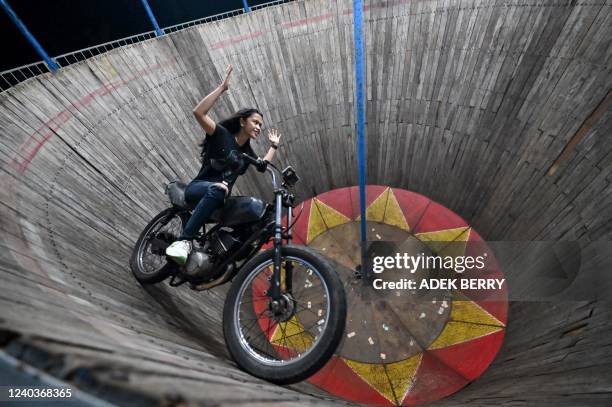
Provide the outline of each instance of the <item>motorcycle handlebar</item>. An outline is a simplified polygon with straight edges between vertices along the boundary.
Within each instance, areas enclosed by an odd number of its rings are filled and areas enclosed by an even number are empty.
[[[280,170],[270,163],[268,161],[257,158],[257,159],[247,154],[242,153],[242,157],[247,161],[255,166],[258,171],[261,172],[269,171],[272,176],[272,181],[274,189],[278,189],[277,179],[274,171],[276,170],[280,175]]]
[[[254,165],[259,172],[265,172],[267,168],[268,162],[264,160],[258,158],[254,158],[248,154],[242,153],[242,156],[245,160]]]

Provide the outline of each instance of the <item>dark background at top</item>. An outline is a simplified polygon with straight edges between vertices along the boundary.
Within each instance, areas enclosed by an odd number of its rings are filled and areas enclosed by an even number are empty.
[[[154,29],[140,0],[8,0],[11,7],[50,56],[54,56],[152,30]],[[215,1],[199,0],[147,0],[161,28],[168,26],[224,12],[243,8],[242,0]],[[0,12],[0,50],[2,57],[0,61],[0,71],[39,61],[42,59],[8,16],[2,8]],[[272,0],[247,0],[250,6],[268,2]]]

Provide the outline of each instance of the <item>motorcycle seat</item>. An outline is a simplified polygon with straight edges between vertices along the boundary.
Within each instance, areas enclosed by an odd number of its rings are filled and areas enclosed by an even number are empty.
[[[266,208],[266,204],[262,201],[256,198],[243,196],[231,196],[226,198],[223,206],[212,213],[209,219],[209,223],[214,223],[235,224],[252,220],[256,220],[262,217]],[[181,210],[193,210],[193,206],[186,202],[185,195],[186,184],[179,181],[173,181],[166,185],[166,192],[172,205]],[[235,215],[240,212],[242,215]]]
[[[186,210],[193,210],[195,205],[190,205],[185,198],[185,191],[187,186],[188,185],[180,181],[172,181],[166,185],[165,193],[167,194],[171,204],[175,207],[179,209]],[[223,208],[221,208],[215,211],[214,211],[211,217],[218,218],[221,213]],[[229,198],[225,201],[232,200],[232,198]]]

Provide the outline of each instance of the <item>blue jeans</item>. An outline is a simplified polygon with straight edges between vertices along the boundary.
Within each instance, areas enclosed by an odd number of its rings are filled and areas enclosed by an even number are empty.
[[[221,187],[212,182],[200,180],[193,180],[187,187],[185,191],[185,199],[188,204],[194,208],[191,216],[184,228],[179,240],[193,240],[200,229],[210,217],[214,211],[223,206],[225,195],[225,190]]]

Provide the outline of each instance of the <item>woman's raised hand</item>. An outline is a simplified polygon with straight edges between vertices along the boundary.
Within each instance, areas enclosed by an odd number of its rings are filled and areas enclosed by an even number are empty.
[[[229,81],[231,73],[233,69],[233,68],[231,64],[227,66],[225,77],[223,81],[220,86],[223,91],[226,91],[229,87]]]
[[[274,145],[278,145],[280,141],[281,134],[279,133],[277,129],[271,128],[272,129],[268,129],[267,135],[270,142]]]

